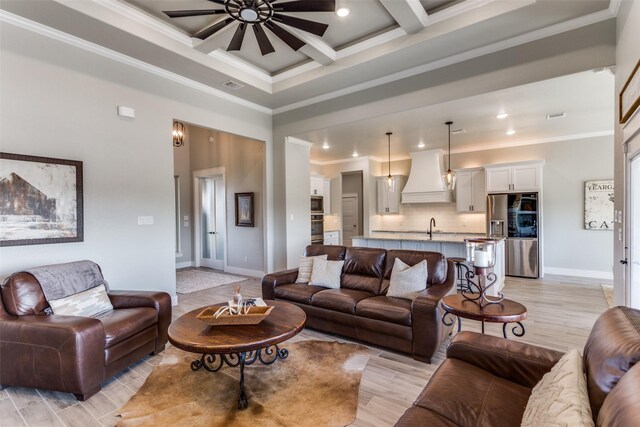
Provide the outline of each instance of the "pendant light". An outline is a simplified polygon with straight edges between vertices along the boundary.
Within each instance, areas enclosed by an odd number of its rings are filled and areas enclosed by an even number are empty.
[[[392,132],[387,132],[386,134],[388,138],[388,169],[387,184],[387,188],[388,192],[394,192],[395,190],[395,182],[392,177],[390,171],[390,138],[392,134]]]
[[[448,170],[442,175],[443,183],[445,190],[449,191],[453,191],[455,189],[456,179],[456,174],[452,171],[450,167],[451,161],[451,125],[453,124],[452,120],[445,123],[448,127]]]

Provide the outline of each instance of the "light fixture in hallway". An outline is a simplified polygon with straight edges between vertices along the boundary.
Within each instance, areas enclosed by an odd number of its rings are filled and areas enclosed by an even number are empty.
[[[176,147],[180,147],[184,145],[185,128],[184,124],[178,121],[174,121],[173,124],[172,136],[173,138],[173,146]]]

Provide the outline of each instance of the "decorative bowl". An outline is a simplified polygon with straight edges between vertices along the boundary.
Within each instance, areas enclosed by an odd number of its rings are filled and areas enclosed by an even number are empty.
[[[268,316],[274,307],[275,306],[253,306],[249,308],[249,313],[245,314],[236,314],[222,313],[217,319],[214,315],[221,306],[214,306],[206,308],[196,316],[198,319],[211,325],[257,325]]]

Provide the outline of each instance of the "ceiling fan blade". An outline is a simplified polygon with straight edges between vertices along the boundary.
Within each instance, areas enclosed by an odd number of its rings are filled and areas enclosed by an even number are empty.
[[[274,13],[273,20],[275,20],[282,23],[299,29],[319,36],[323,36],[327,29],[329,25],[321,23],[300,18]]]
[[[219,14],[223,14],[228,13],[222,9],[219,10],[207,9],[205,10],[189,10],[167,11],[162,12],[171,18],[187,17],[198,16],[212,15]]]
[[[247,25],[246,23],[240,23],[236,30],[232,39],[226,51],[236,51],[241,49],[246,29]]]
[[[335,0],[299,0],[283,3],[272,4],[276,11],[291,12],[335,12],[336,4]]]
[[[257,24],[252,26],[255,34],[255,36],[263,56],[276,51],[273,46],[269,40],[261,25]]]
[[[296,51],[303,47],[306,43],[301,40],[283,28],[276,24],[272,21],[267,21],[264,25],[272,32],[290,47]]]
[[[234,21],[235,18],[229,17],[216,23],[195,34],[193,37],[202,39],[203,40],[209,37],[218,31],[222,29]]]

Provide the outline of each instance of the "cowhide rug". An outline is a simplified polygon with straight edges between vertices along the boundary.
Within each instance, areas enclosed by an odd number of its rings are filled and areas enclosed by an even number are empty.
[[[263,427],[280,426],[346,426],[353,422],[357,412],[359,386],[362,373],[369,359],[369,352],[361,345],[319,341],[303,341],[294,343],[286,343],[281,347],[289,349],[289,357],[267,366],[258,363],[245,367],[245,388],[249,397],[249,408],[241,411],[236,408],[239,391],[239,368],[226,367],[215,373],[204,370],[192,371],[189,364],[199,356],[171,347],[166,350],[162,361],[149,376],[136,395],[117,412],[122,418],[120,426],[259,426]]]

